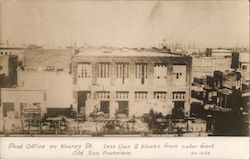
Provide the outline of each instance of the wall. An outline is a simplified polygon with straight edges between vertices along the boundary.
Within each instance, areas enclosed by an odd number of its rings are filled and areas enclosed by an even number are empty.
[[[199,78],[209,75],[213,75],[213,71],[215,70],[214,60],[210,57],[194,57],[193,60],[193,65],[192,72],[193,78],[195,77]]]
[[[58,72],[40,71],[42,72],[36,71],[25,71],[19,70],[18,73],[18,87],[21,88],[30,90],[35,89],[37,89],[44,90],[45,94],[45,106],[48,107],[69,108],[72,103],[73,105],[73,98],[72,79],[71,74],[69,74],[65,72]]]
[[[40,103],[41,105],[42,112],[45,112],[46,107],[45,109],[44,100],[45,100],[44,91],[40,90],[31,90],[19,89],[3,88],[5,89],[1,89],[1,111],[3,108],[3,103],[14,103],[14,109],[15,115],[16,117],[20,117],[20,111],[21,113],[20,107],[20,103],[28,103],[26,104],[31,105],[34,103]]]
[[[224,71],[229,70],[231,69],[231,65],[232,61],[231,57],[229,58],[220,57],[212,59],[214,60],[214,67],[215,65],[214,69],[217,70],[224,72]]]
[[[172,108],[174,104],[172,98],[173,92],[185,92],[185,112],[189,112],[190,108],[190,94],[191,72],[191,57],[127,57],[88,57],[78,57],[73,59],[72,68],[73,72],[74,90],[76,94],[78,90],[79,91],[91,91],[91,98],[88,100],[86,108],[87,112],[91,112],[91,108],[93,110],[96,103],[98,104],[98,99],[95,98],[95,92],[100,91],[110,91],[110,115],[113,116],[116,108],[117,104],[115,97],[116,91],[129,91],[129,116],[131,116],[137,112],[137,110],[144,112],[149,112],[148,107],[146,110],[145,106],[139,107],[140,102],[136,101],[134,96],[135,91],[144,91],[148,92],[148,96],[146,101],[154,101],[154,92],[158,91],[162,91],[167,92],[166,100],[168,104],[160,105],[157,109],[161,110],[164,114],[169,113],[169,108]],[[110,82],[104,84],[98,83],[97,76],[97,64],[100,62],[109,62],[111,65],[111,77],[109,78]],[[148,76],[146,84],[139,84],[139,85],[135,83],[135,71],[136,63],[148,63]],[[116,79],[116,63],[122,63],[120,62],[129,63],[129,78],[127,83],[123,85]],[[86,62],[90,62],[92,66],[91,84],[89,78],[84,82],[85,79],[79,79],[77,71],[77,63],[83,63]],[[154,80],[154,65],[160,63],[167,64],[167,76],[164,83],[160,84],[158,80]],[[181,84],[176,84],[176,80],[174,78],[177,74],[173,75],[173,67],[176,74],[180,69],[177,67],[181,67],[181,71],[184,78],[182,79]],[[77,99],[75,97],[75,103],[77,103]]]

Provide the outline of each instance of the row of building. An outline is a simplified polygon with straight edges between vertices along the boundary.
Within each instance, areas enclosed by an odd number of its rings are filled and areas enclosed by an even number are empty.
[[[191,110],[191,114],[207,120],[207,130],[212,130],[214,135],[249,135],[249,125],[250,97],[250,93],[249,76],[250,72],[249,67],[249,53],[242,53],[238,54],[234,52],[231,53],[232,58],[230,59],[231,63],[227,65],[225,62],[224,68],[218,68],[210,73],[206,75],[205,79],[201,80],[197,80],[193,83],[191,95],[192,99]]]
[[[208,49],[202,54],[193,56],[193,61],[192,76],[196,78],[206,78],[206,76],[212,76],[215,70],[216,71],[223,71],[221,72],[229,71],[233,69],[238,69],[236,70],[241,71],[243,78],[242,77],[243,82],[250,82],[250,73],[249,75],[250,69],[250,65],[249,61],[250,57],[250,53],[248,52],[240,52],[240,54],[237,50],[229,49]]]
[[[93,112],[101,112],[110,117],[116,116],[121,117],[141,116],[147,113],[152,109],[163,114],[189,114],[191,103],[191,84],[194,77],[200,77],[199,74],[211,75],[213,71],[232,67],[232,62],[238,54],[231,51],[226,51],[226,53],[216,52],[211,53],[211,50],[207,50],[208,54],[204,57],[194,57],[176,54],[171,53],[169,49],[134,49],[122,48],[124,49],[103,47],[99,48],[89,47],[83,48],[79,50],[67,49],[44,49],[40,48],[31,48],[19,49],[19,52],[15,51],[11,52],[11,48],[8,49],[9,53],[5,54],[7,48],[1,49],[0,62],[0,80],[7,82],[1,82],[1,117],[7,117],[9,112],[14,112],[15,117],[21,117],[23,111],[39,109],[42,114],[47,113],[67,114],[69,111],[73,111],[84,114],[88,116]],[[240,70],[249,70],[248,63],[237,62],[237,65],[243,69]],[[214,61],[226,60],[226,61],[219,65],[214,65]],[[204,68],[208,62],[213,68]],[[246,83],[250,77],[244,73]],[[208,69],[208,74],[203,69]]]
[[[64,114],[69,110],[78,112],[89,116],[92,112],[97,111],[101,112],[110,117],[116,116],[121,117],[141,116],[153,109],[164,114],[171,114],[173,109],[177,112],[188,113],[190,108],[190,94],[191,76],[192,58],[188,56],[184,56],[172,54],[163,50],[146,49],[144,50],[131,49],[99,48],[87,48],[76,53],[71,49],[57,49],[53,50],[49,49],[25,49],[21,61],[23,62],[19,67],[17,61],[12,63],[16,71],[15,75],[9,77],[11,79],[16,79],[13,85],[3,85],[1,89],[1,112],[2,117],[6,117],[10,111],[14,113],[16,117],[22,117],[23,110],[40,108],[42,114],[51,112]],[[3,54],[0,59],[13,59],[20,56]],[[10,67],[2,63],[0,63],[4,69]],[[2,71],[1,74],[6,77],[9,75]]]

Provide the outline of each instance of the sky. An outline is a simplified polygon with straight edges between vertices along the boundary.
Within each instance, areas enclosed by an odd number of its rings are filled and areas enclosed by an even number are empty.
[[[243,46],[248,47],[249,43],[249,3],[247,0],[215,1],[121,1],[89,1],[73,0],[69,1],[63,0],[56,0],[52,1],[46,0],[0,0],[0,40],[4,41],[8,40],[10,44],[20,45],[23,44],[36,44],[46,46],[69,46],[75,43],[79,46],[84,45],[126,47],[149,47],[156,46],[164,39],[169,43],[194,43],[199,46],[208,47],[228,47]]]

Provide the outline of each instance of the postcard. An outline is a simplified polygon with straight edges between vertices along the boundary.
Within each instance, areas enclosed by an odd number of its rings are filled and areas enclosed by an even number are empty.
[[[151,0],[129,1],[100,0],[96,1],[83,0],[59,1],[39,0],[35,1],[23,0],[0,0],[0,158],[7,159],[32,158],[46,158],[50,159],[65,158],[153,158],[161,159],[170,158],[194,158],[225,159],[232,158],[249,159],[250,63],[249,40],[249,2],[245,0],[217,1]]]

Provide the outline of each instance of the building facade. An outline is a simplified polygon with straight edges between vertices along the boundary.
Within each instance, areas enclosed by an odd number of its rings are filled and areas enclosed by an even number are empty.
[[[216,70],[215,64],[213,59],[210,57],[193,57],[193,64],[192,73],[193,77],[200,78],[204,78],[208,75],[213,75],[213,71]]]
[[[212,76],[214,71],[221,71],[223,72],[227,70],[230,70],[236,66],[233,65],[237,65],[237,57],[235,61],[235,56],[239,55],[239,53],[232,51],[234,50],[228,49],[207,49],[205,53],[205,56],[193,56],[193,66],[192,71],[193,78],[206,78],[206,76]]]
[[[34,109],[38,109],[39,113],[44,114],[42,113],[46,112],[45,102],[46,98],[45,92],[42,90],[32,89],[34,90],[29,90],[18,88],[3,88],[5,89],[1,89],[1,112],[0,116],[4,117],[4,118],[8,116],[9,113],[14,114],[14,117],[17,118],[21,118],[23,113],[24,108],[25,109],[28,109],[38,111]]]
[[[72,66],[75,101],[74,107],[80,112],[84,112],[86,116],[90,116],[91,112],[104,112],[107,116],[112,117],[116,116],[121,117],[141,116],[147,113],[152,109],[163,114],[169,114],[181,112],[185,112],[188,113],[190,108],[190,94],[191,72],[192,58],[188,56],[183,56],[166,53],[161,53],[154,51],[120,50],[103,51],[98,49],[81,52],[72,58]]]
[[[71,58],[74,53],[72,50],[64,49],[29,49],[25,51],[25,63],[22,67],[18,67],[18,56],[8,53],[0,56],[0,88],[2,88],[0,91],[0,117],[7,117],[7,114],[10,112],[15,115],[16,118],[20,118],[22,115],[22,111],[28,109],[32,110],[34,108],[39,109],[41,116],[45,113],[55,114],[53,113],[61,110],[62,111],[68,113],[73,103],[72,79],[72,75],[70,73],[70,68]]]

